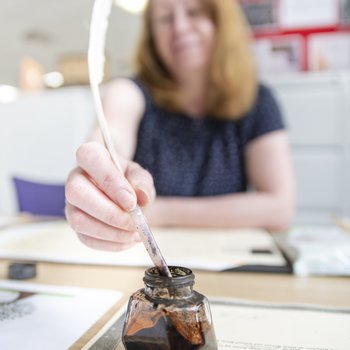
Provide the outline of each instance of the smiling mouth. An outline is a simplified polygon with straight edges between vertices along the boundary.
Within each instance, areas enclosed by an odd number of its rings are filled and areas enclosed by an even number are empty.
[[[200,47],[200,45],[198,43],[194,42],[187,42],[183,43],[175,44],[174,43],[173,50],[175,54],[199,49]]]

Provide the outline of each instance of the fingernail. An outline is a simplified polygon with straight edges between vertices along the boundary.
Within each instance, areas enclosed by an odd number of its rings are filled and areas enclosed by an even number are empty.
[[[142,203],[146,203],[150,202],[150,197],[147,192],[140,187],[137,187],[138,195],[142,198],[140,198]]]
[[[116,198],[118,202],[125,210],[129,211],[133,210],[136,206],[137,203],[136,198],[136,197],[126,190],[122,189],[123,190],[119,190],[116,195]]]

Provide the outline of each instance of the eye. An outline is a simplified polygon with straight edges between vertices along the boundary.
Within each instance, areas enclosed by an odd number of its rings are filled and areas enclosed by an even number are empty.
[[[197,17],[203,14],[203,11],[201,7],[197,6],[195,7],[189,7],[187,10],[188,15],[192,17]]]
[[[156,21],[160,23],[169,23],[173,21],[173,14],[171,13],[162,13],[164,14],[160,14],[156,17]]]

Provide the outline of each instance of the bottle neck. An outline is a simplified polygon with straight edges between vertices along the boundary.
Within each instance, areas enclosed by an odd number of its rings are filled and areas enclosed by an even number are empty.
[[[146,284],[144,290],[145,290],[145,294],[151,298],[158,299],[180,299],[187,298],[191,296],[193,292],[193,286],[161,287],[156,287],[150,286]]]
[[[183,267],[179,267],[169,266],[169,269],[173,277],[171,278],[165,276],[161,276],[158,270],[154,267],[146,270],[144,278],[145,286],[145,294],[150,297],[157,299],[180,299],[187,298],[191,296],[193,292],[194,276],[191,270]]]

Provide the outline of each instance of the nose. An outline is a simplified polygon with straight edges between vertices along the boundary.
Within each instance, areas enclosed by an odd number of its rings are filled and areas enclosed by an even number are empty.
[[[181,33],[185,31],[190,27],[191,23],[190,19],[186,11],[180,10],[175,13],[173,25],[174,25],[174,31],[177,33]]]

